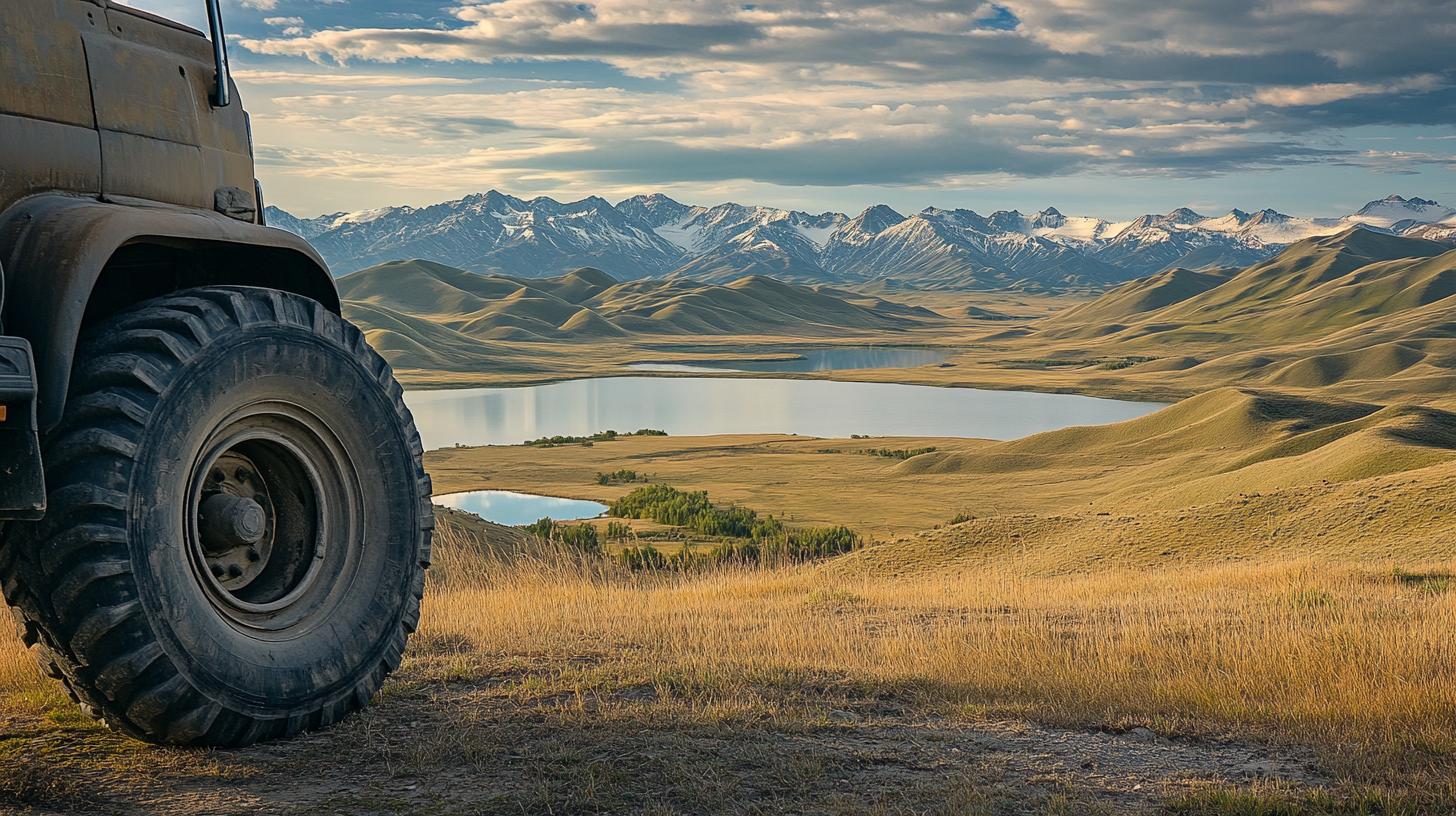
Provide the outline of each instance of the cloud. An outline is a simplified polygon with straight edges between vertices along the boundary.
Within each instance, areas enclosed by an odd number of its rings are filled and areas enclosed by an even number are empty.
[[[234,69],[233,77],[243,83],[254,85],[324,86],[362,89],[373,88],[399,89],[421,86],[458,86],[475,84],[476,80],[468,78],[410,74],[402,73],[317,72],[253,69]]]
[[[1456,73],[1446,56],[1456,33],[1456,5],[1446,0],[1391,0],[1379,5],[1349,0],[1010,0],[995,3],[942,0],[797,0],[672,3],[641,0],[454,0],[446,4],[360,2],[328,9],[336,18],[317,21],[307,0],[261,0],[282,7],[280,14],[241,38],[243,61],[257,66],[239,78],[279,90],[266,110],[254,113],[262,131],[345,139],[348,146],[315,144],[324,166],[343,168],[357,161],[361,177],[475,186],[504,179],[571,186],[744,181],[809,186],[962,184],[975,177],[1034,178],[1083,173],[1189,178],[1319,163],[1361,165],[1378,160],[1343,146],[1341,131],[1371,125],[1431,125],[1456,120]],[[508,76],[562,84],[524,91],[492,90]],[[296,10],[320,27],[306,33],[292,16]]]
[[[1440,77],[1433,74],[1424,74],[1395,82],[1380,84],[1358,83],[1325,83],[1297,86],[1272,86],[1260,89],[1253,94],[1256,101],[1276,107],[1305,106],[1321,105],[1376,94],[1392,94],[1413,91],[1425,92],[1440,88],[1443,83]]]

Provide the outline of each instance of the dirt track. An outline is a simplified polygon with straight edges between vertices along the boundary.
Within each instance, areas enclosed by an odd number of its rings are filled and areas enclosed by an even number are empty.
[[[0,804],[27,801],[20,813],[290,814],[311,813],[1043,813],[1131,813],[1156,810],[1171,797],[1212,781],[1243,783],[1272,778],[1302,784],[1324,782],[1311,757],[1244,744],[1163,739],[1141,728],[1120,734],[1059,729],[1007,721],[972,723],[910,717],[886,701],[846,699],[846,709],[814,710],[758,722],[675,716],[678,706],[649,688],[627,689],[607,698],[553,693],[526,701],[495,683],[394,688],[382,704],[330,732],[240,751],[194,752],[142,748],[81,724],[29,737],[23,722],[0,722],[0,757],[14,768],[0,791]]]

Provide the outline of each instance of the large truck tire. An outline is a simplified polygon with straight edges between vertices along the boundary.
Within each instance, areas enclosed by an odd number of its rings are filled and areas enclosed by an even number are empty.
[[[364,706],[398,664],[419,616],[433,520],[420,440],[393,373],[356,328],[314,301],[275,290],[213,286],[157,298],[107,320],[82,340],[63,422],[44,441],[49,510],[43,522],[10,525],[0,546],[0,589],[18,612],[23,634],[82,706],[120,732],[154,743],[238,746],[321,728]]]

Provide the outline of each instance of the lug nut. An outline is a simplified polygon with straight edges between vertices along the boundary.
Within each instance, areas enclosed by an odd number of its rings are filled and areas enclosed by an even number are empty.
[[[227,572],[229,578],[237,578],[242,576],[242,569],[238,565],[234,564],[228,567]]]
[[[224,574],[225,570],[221,565],[214,563],[210,565],[210,569],[214,577],[221,578]]]
[[[258,562],[261,558],[261,556],[257,549],[253,548],[249,548],[247,551],[247,556],[250,562]]]

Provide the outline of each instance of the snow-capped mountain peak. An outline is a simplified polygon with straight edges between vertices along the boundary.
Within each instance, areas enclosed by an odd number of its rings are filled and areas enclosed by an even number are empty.
[[[1382,199],[1368,203],[1347,220],[1355,219],[1374,226],[1388,227],[1400,221],[1411,220],[1427,224],[1440,223],[1456,216],[1456,209],[1444,206],[1435,201],[1416,197],[1406,198],[1399,195],[1391,195]]]
[[[908,217],[885,205],[872,205],[853,217],[837,212],[817,213],[733,203],[694,207],[659,193],[635,196],[613,204],[597,195],[566,203],[542,196],[527,200],[493,190],[423,207],[387,207],[301,219],[270,206],[268,223],[309,237],[340,274],[390,260],[422,258],[473,270],[539,277],[582,266],[595,266],[620,279],[674,275],[725,282],[752,273],[808,282],[849,282],[880,279],[930,287],[1028,287],[1103,286],[1177,266],[1237,265],[1255,262],[1298,240],[1361,226],[1385,232],[1456,242],[1456,211],[1429,199],[1392,196],[1370,202],[1352,215],[1324,218],[1294,217],[1268,208],[1205,217],[1187,206],[1118,223],[1087,215],[1068,215],[1052,206],[1027,215],[1016,209],[996,210],[986,217],[970,209],[926,208]]]

